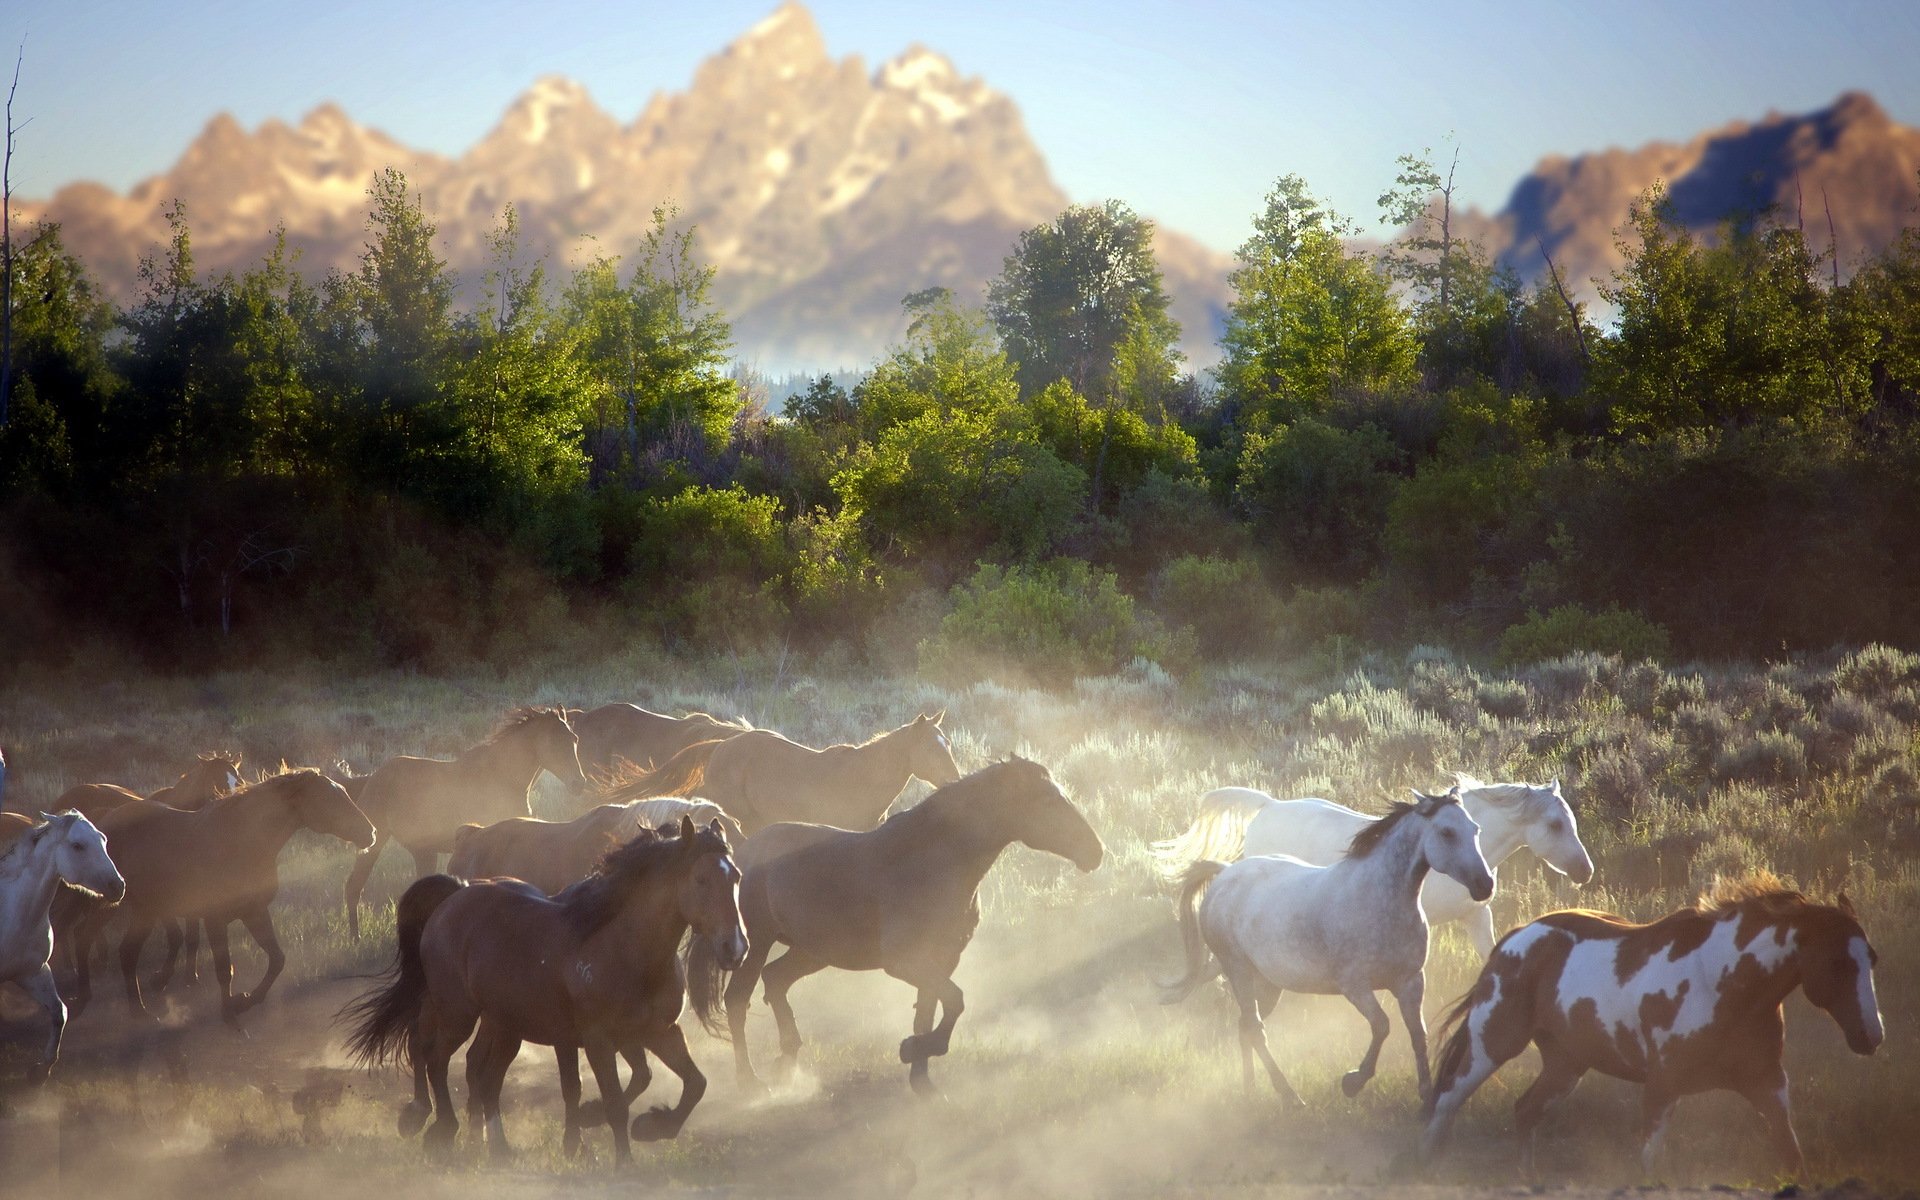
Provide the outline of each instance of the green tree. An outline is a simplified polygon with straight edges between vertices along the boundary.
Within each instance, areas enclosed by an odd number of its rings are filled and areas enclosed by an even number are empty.
[[[911,319],[905,340],[891,351],[856,388],[853,399],[858,410],[860,427],[866,438],[878,437],[891,427],[932,411],[958,411],[993,415],[1016,404],[1021,394],[1015,366],[997,343],[982,312],[960,305],[948,288],[932,288],[906,297],[902,302]]]
[[[1177,359],[1178,324],[1168,315],[1168,300],[1152,247],[1153,225],[1118,201],[1071,206],[1052,221],[1025,231],[988,291],[987,312],[1018,369],[1022,389],[1031,395],[1058,379],[1066,379],[1079,394],[1107,398],[1121,347],[1132,338],[1143,344],[1133,352],[1137,359],[1143,351],[1165,362]]]

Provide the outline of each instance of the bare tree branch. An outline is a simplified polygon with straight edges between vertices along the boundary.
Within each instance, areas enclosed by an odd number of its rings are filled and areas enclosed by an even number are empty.
[[[1543,240],[1537,237],[1536,242],[1545,261],[1552,281],[1557,292],[1569,314],[1584,362],[1591,365],[1591,357],[1584,329],[1577,306],[1565,288],[1554,263],[1544,244]]]
[[[11,238],[11,192],[10,171],[15,135],[24,125],[16,126],[13,121],[13,106],[24,56],[24,36],[18,51],[4,111],[4,156],[0,160],[0,428],[4,427],[9,417],[13,369],[12,355],[14,254]]]

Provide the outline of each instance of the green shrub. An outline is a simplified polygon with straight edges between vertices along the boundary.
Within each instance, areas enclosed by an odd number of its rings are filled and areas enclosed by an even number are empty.
[[[1169,562],[1156,576],[1152,593],[1154,607],[1167,626],[1191,628],[1200,654],[1210,659],[1266,653],[1276,644],[1283,616],[1282,605],[1263,579],[1257,564],[1244,559],[1186,555]]]
[[[1880,644],[1872,644],[1848,655],[1833,669],[1833,680],[1839,688],[1871,701],[1883,701],[1904,687],[1920,684],[1920,656]]]
[[[922,671],[945,680],[970,680],[1004,672],[1059,685],[1078,676],[1112,673],[1137,656],[1154,658],[1151,631],[1138,620],[1133,599],[1120,590],[1116,576],[1076,559],[1057,559],[1044,564],[1006,567],[982,563],[971,578],[951,592],[952,608],[942,620],[936,634],[921,644],[919,654]]]
[[[1714,775],[1722,781],[1767,784],[1795,782],[1806,776],[1808,763],[1806,749],[1798,739],[1789,734],[1763,730],[1750,740],[1722,749],[1714,765]]]
[[[787,615],[780,584],[793,562],[778,501],[771,497],[751,495],[737,486],[722,490],[698,486],[646,502],[638,516],[638,532],[629,555],[626,595],[663,636],[703,646],[745,649],[777,638]]]
[[[1508,665],[1539,662],[1581,651],[1618,655],[1626,659],[1662,659],[1667,653],[1670,639],[1666,630],[1638,614],[1611,605],[1596,614],[1576,604],[1558,606],[1547,613],[1531,612],[1523,622],[1509,628],[1500,638],[1496,659]]]
[[[1376,561],[1389,507],[1402,479],[1394,472],[1401,455],[1388,437],[1372,424],[1348,431],[1310,418],[1277,429],[1270,435],[1250,434],[1238,465],[1235,500],[1255,526],[1255,536],[1305,566],[1357,576]]]

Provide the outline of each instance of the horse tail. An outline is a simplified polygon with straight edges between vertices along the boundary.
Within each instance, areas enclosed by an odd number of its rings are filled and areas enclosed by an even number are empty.
[[[1434,1031],[1433,1040],[1436,1047],[1431,1068],[1432,1086],[1422,1108],[1422,1119],[1430,1117],[1444,1083],[1467,1070],[1472,1056],[1472,1030],[1468,1019],[1477,1006],[1491,1000],[1495,993],[1494,969],[1501,947],[1512,935],[1511,931],[1495,948],[1471,987],[1449,1007]],[[1501,988],[1501,994],[1517,1003],[1529,1003],[1530,989],[1510,977]]]
[[[696,743],[676,753],[664,763],[656,767],[624,772],[599,795],[599,803],[622,803],[636,799],[664,796],[693,796],[704,781],[707,768],[714,750],[727,739],[718,738]]]
[[[690,935],[682,956],[682,963],[685,974],[688,1005],[702,1026],[711,1034],[731,1040],[722,1004],[723,994],[732,973],[720,967],[709,939],[696,933]]]
[[[1178,980],[1162,984],[1162,1002],[1170,1004],[1184,1000],[1195,988],[1218,974],[1218,965],[1211,956],[1202,937],[1195,908],[1198,895],[1226,868],[1227,864],[1212,860],[1201,860],[1191,864],[1186,870],[1176,904],[1176,911],[1185,953],[1186,974]]]
[[[1240,856],[1251,819],[1271,800],[1249,789],[1221,788],[1208,793],[1201,799],[1191,826],[1179,836],[1150,844],[1158,871],[1169,884],[1180,884],[1191,865],[1204,860],[1230,861]]]
[[[410,1057],[415,1049],[412,1036],[426,995],[426,978],[420,947],[423,928],[440,904],[467,885],[449,875],[435,874],[417,880],[402,893],[396,905],[396,952],[392,964],[377,977],[385,982],[343,1008],[335,1019],[348,1025],[347,1052],[360,1064],[368,1066],[399,1059],[403,1049]]]

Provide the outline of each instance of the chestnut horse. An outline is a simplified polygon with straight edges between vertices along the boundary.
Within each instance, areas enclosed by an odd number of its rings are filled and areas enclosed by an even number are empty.
[[[458,1128],[448,1086],[448,1060],[479,1026],[468,1060],[469,1090],[477,1094],[492,1154],[508,1153],[498,1104],[505,1074],[524,1040],[553,1046],[561,1069],[570,1145],[577,1145],[578,1080],[576,1050],[585,1049],[613,1135],[615,1166],[632,1161],[629,1141],[674,1137],[705,1088],[677,1022],[687,1000],[687,978],[678,950],[690,928],[713,970],[739,965],[748,947],[738,905],[740,876],[718,821],[701,830],[685,817],[677,838],[647,830],[606,856],[596,874],[550,898],[515,880],[468,883],[440,874],[411,884],[398,901],[396,957],[384,983],[343,1010],[351,1054],[368,1065],[405,1056],[414,1076],[414,1099],[400,1114],[400,1133],[408,1137],[435,1115],[425,1139],[430,1148],[447,1149]],[[653,1053],[685,1081],[677,1108],[643,1114],[627,1127],[627,1100],[617,1076],[616,1057],[623,1054],[640,1070],[645,1050]],[[712,982],[696,990],[696,1014],[705,1019],[715,990]]]
[[[555,822],[527,817],[510,818],[485,826],[470,823],[457,832],[446,873],[464,879],[513,877],[533,885],[541,894],[553,894],[587,876],[606,853],[631,838],[642,829],[654,829],[689,817],[702,825],[718,819],[733,837],[740,837],[738,825],[714,804],[701,800],[668,797],[599,806],[568,822]]]
[[[948,741],[940,727],[945,712],[917,719],[856,745],[836,745],[816,750],[768,730],[753,730],[691,746],[653,770],[628,775],[603,793],[602,800],[613,802],[665,795],[698,796],[720,805],[750,835],[775,822],[820,823],[848,829],[869,829],[876,825],[907,782],[916,776],[939,788],[960,778]]]
[[[40,1061],[28,1070],[29,1083],[43,1083],[56,1063],[68,1012],[48,966],[54,942],[49,910],[62,883],[79,888],[111,905],[124,895],[125,883],[107,853],[103,836],[84,816],[72,812],[48,818],[37,824],[17,813],[0,816],[0,983],[15,982],[44,1008],[51,1026]]]
[[[594,779],[614,779],[623,768],[651,769],[687,747],[703,741],[725,739],[752,728],[745,721],[727,721],[696,711],[678,719],[627,703],[611,703],[589,710],[568,709],[564,712],[580,740],[579,754],[583,770]]]
[[[127,1000],[135,1015],[151,1017],[142,1000],[137,968],[140,952],[156,923],[166,918],[204,921],[220,988],[222,1016],[230,1022],[262,1000],[286,963],[269,911],[279,889],[278,858],[285,845],[302,827],[336,837],[359,849],[371,844],[375,829],[341,786],[316,769],[297,769],[268,777],[188,813],[150,802],[125,806],[105,815],[101,824],[127,885],[122,907],[129,920],[118,949]],[[90,951],[112,911],[93,906],[75,916],[71,928],[76,979],[74,1011],[82,1010],[91,997]],[[265,973],[253,990],[234,996],[227,926],[239,920],[268,958]]]
[[[790,1072],[802,1044],[786,994],[796,981],[825,968],[883,971],[917,989],[913,1034],[900,1044],[900,1060],[910,1066],[909,1083],[921,1095],[933,1094],[927,1060],[946,1053],[965,998],[951,978],[979,920],[978,885],[1003,851],[1015,841],[1066,859],[1085,872],[1103,861],[1103,843],[1076,807],[1061,793],[1044,766],[1016,757],[976,771],[866,832],[793,824],[774,825],[752,840],[784,851],[770,858],[765,850],[745,872],[741,902],[751,940],[748,956],[725,988],[726,1011],[740,1079],[756,1086],[744,1027],[754,983],[765,975],[765,998],[778,1023],[781,1053],[775,1070]],[[689,970],[696,984],[707,977],[698,944],[689,954]],[[790,948],[769,964],[768,954],[777,942]]]
[[[171,785],[144,796],[118,785],[103,783],[80,784],[65,790],[57,800],[55,810],[77,810],[96,823],[108,812],[143,799],[166,804],[176,809],[193,810],[242,786],[238,771],[241,761],[240,754],[221,752],[202,753],[193,765]]]
[[[553,708],[525,708],[511,713],[487,739],[450,761],[398,756],[369,774],[348,781],[349,792],[378,829],[374,842],[357,859],[345,883],[344,898],[351,937],[359,937],[358,901],[381,853],[390,841],[397,841],[413,855],[417,874],[424,876],[436,871],[439,854],[451,852],[456,833],[464,824],[531,815],[531,788],[543,768],[576,790],[586,785],[578,754],[578,739],[562,712]]]
[[[1790,1174],[1804,1164],[1789,1112],[1782,1002],[1797,988],[1836,1021],[1853,1052],[1871,1055],[1884,1038],[1871,971],[1877,959],[1846,896],[1833,905],[1817,904],[1765,874],[1716,887],[1699,904],[1644,925],[1606,913],[1576,910],[1551,913],[1507,934],[1446,1023],[1456,1027],[1438,1056],[1421,1153],[1429,1158],[1439,1150],[1461,1105],[1495,1070],[1534,1043],[1541,1052],[1543,1070],[1514,1106],[1523,1170],[1532,1174],[1534,1133],[1549,1105],[1569,1094],[1589,1070],[1642,1084],[1643,1168],[1651,1173],[1678,1098],[1710,1090],[1735,1090],[1763,1116],[1775,1148]]]

